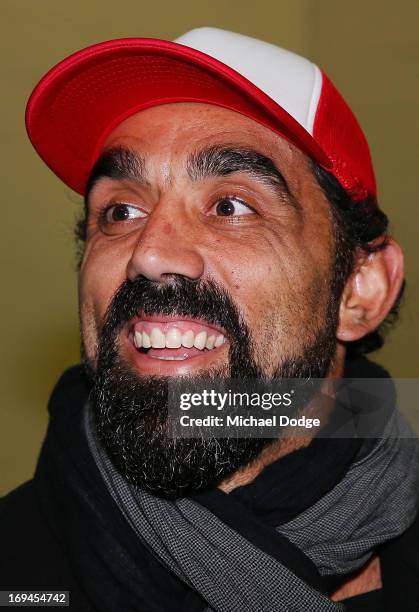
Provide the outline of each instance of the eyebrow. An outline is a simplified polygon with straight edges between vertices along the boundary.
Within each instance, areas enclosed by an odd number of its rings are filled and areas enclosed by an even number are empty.
[[[259,180],[283,194],[291,195],[288,185],[283,175],[270,158],[251,148],[239,148],[232,146],[222,146],[212,145],[212,146],[194,153],[188,157],[187,166],[188,174],[192,181],[197,181],[214,176],[227,176],[234,173],[245,173]]]
[[[272,188],[281,195],[286,194],[293,204],[294,200],[283,175],[270,158],[251,148],[239,148],[232,145],[213,145],[188,155],[186,168],[188,175],[193,182],[201,181],[211,177],[226,176],[236,173],[246,173]],[[100,156],[92,168],[85,190],[85,202],[87,206],[91,191],[101,178],[107,177],[116,180],[129,180],[146,185],[147,181],[145,158],[127,148],[118,147],[110,149]]]
[[[146,185],[147,181],[144,157],[126,148],[118,147],[108,150],[99,157],[92,169],[86,186],[85,195],[85,202],[88,203],[89,197],[92,190],[99,180],[106,177],[116,180],[129,180]]]

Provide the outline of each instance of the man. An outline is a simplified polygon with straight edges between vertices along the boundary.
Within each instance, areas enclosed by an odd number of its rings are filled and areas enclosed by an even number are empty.
[[[274,46],[233,33],[205,27],[188,33],[173,43],[151,39],[127,39],[105,42],[76,53],[52,69],[35,88],[27,108],[27,131],[39,155],[66,184],[85,197],[86,209],[77,231],[83,243],[79,280],[83,365],[65,372],[50,398],[50,425],[34,479],[4,498],[1,509],[5,566],[2,571],[2,590],[69,590],[72,609],[109,611],[154,610],[272,611],[277,610],[414,610],[418,564],[414,555],[419,473],[417,445],[395,407],[390,384],[386,402],[391,407],[383,429],[370,438],[305,435],[175,437],[169,432],[168,391],[183,380],[198,384],[201,376],[211,381],[334,380],[349,377],[389,380],[384,371],[360,356],[381,343],[377,330],[397,303],[403,287],[403,256],[399,245],[387,235],[387,219],[377,206],[375,181],[367,143],[351,111],[325,75],[309,61]],[[308,399],[294,414],[308,413]]]

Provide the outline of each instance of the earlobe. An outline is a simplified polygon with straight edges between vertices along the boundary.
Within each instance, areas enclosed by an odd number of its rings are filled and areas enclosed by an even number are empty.
[[[381,250],[368,254],[359,260],[353,273],[347,281],[341,298],[339,322],[337,333],[337,339],[343,342],[348,342],[360,339],[378,327],[390,311],[399,294],[404,279],[404,261],[402,249],[395,240],[389,238],[385,245]]]

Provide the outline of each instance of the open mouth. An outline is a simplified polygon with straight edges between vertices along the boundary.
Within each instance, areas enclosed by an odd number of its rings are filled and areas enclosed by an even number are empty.
[[[146,355],[150,358],[168,361],[182,361],[214,351],[223,345],[226,341],[226,336],[222,331],[200,321],[162,317],[154,318],[139,318],[131,325],[129,334],[131,341],[138,353]]]

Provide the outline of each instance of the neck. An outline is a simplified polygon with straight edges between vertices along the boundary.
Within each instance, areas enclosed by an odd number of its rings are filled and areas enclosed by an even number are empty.
[[[370,561],[353,576],[349,580],[342,584],[339,588],[330,598],[334,601],[341,601],[351,597],[382,588],[380,561],[379,557],[375,554]]]
[[[286,438],[282,440],[276,440],[262,451],[258,457],[251,463],[235,472],[222,481],[217,487],[226,493],[229,493],[236,488],[250,483],[262,472],[265,467],[284,456],[309,444],[312,438],[308,437],[306,438]]]

